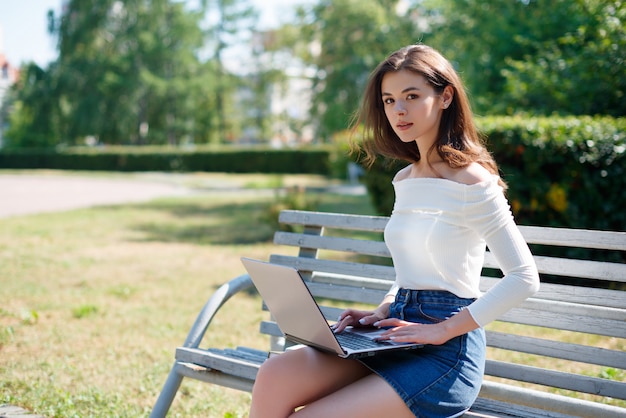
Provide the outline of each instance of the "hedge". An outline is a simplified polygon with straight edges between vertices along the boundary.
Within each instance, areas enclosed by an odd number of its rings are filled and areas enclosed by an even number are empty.
[[[235,147],[215,149],[182,149],[170,147],[113,147],[103,149],[85,148],[47,149],[21,149],[0,151],[0,168],[11,169],[49,169],[115,171],[167,171],[190,172],[196,171],[217,172],[248,173],[314,174],[330,175],[330,150],[323,148],[298,149],[244,148]]]
[[[592,117],[488,117],[478,119],[478,123],[509,187],[507,194],[518,224],[554,226],[626,231],[626,128],[626,118]],[[337,141],[334,147],[313,147],[294,149],[276,149],[256,147],[185,148],[153,147],[74,148],[51,150],[0,150],[0,168],[29,169],[41,168],[75,170],[130,171],[198,171],[244,173],[296,173],[338,176],[348,161],[345,141]],[[394,197],[391,179],[394,173],[406,163],[393,161],[386,165],[382,160],[365,173],[364,180],[377,211],[385,216],[391,213]]]
[[[478,119],[479,128],[485,136],[489,148],[500,167],[502,177],[510,187],[506,193],[518,224],[626,231],[626,118],[591,117],[487,117]],[[381,161],[365,174],[365,181],[374,204],[380,214],[387,215],[391,213],[394,197],[393,190],[390,184],[392,177],[399,167],[407,165],[396,161],[386,162]]]

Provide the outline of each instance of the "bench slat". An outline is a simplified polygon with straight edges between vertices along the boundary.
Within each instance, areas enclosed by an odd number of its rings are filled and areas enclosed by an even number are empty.
[[[487,345],[490,347],[544,356],[597,365],[606,367],[623,368],[626,364],[626,352],[622,352],[601,348],[544,339],[492,331],[487,331]]]
[[[545,409],[547,412],[547,417],[561,417],[561,413],[569,417],[604,418],[624,418],[624,408],[607,405],[601,403],[530,389],[514,386],[507,384],[495,382],[488,379],[483,382],[480,391],[479,398],[486,399],[487,407],[492,407],[492,401],[499,401],[512,406],[511,411],[515,417],[517,406],[524,406],[534,408]],[[522,413],[522,417],[535,417],[532,415],[527,415]]]
[[[309,289],[314,296],[324,298],[340,300],[344,301],[357,302],[374,305],[378,305],[384,296],[386,292],[382,292],[378,290],[374,290],[361,288],[357,288],[345,286],[329,286],[326,284],[314,283],[308,283]]]
[[[390,254],[384,242],[335,237],[312,235],[284,232],[276,232],[274,239],[274,244],[329,250],[384,257],[390,258]]]
[[[354,288],[363,288],[380,291],[386,293],[391,287],[393,283],[389,280],[385,280],[344,275],[321,272],[315,272],[310,279],[311,282],[324,283],[331,285],[348,286]]]
[[[626,282],[626,264],[604,262],[589,260],[579,260],[541,256],[534,256],[539,273],[571,277],[576,277],[606,281]],[[486,252],[484,267],[497,269],[498,267],[495,257],[491,252]]]
[[[539,299],[553,300],[597,306],[604,306],[612,308],[626,309],[626,300],[622,290],[602,289],[567,285],[547,283],[542,283],[539,292],[532,297]],[[488,277],[481,277],[480,291],[484,292],[497,283],[500,279]]]
[[[546,227],[530,226],[518,226],[527,243],[572,247],[602,249],[626,251],[626,232],[605,231]]]
[[[284,335],[276,323],[272,321],[262,321],[260,325],[260,332],[263,334],[276,337],[283,337]]]
[[[294,225],[308,225],[321,227],[336,228],[351,230],[369,231],[382,232],[388,221],[388,217],[360,215],[302,211],[293,210],[284,210],[279,215],[279,222]]]
[[[613,250],[626,251],[626,232],[620,231],[606,231],[530,226],[521,225],[519,228],[526,241],[532,244],[537,244]],[[278,222],[294,225],[311,225],[323,227],[382,232],[388,221],[387,217],[304,211],[286,210],[280,213]]]
[[[572,415],[561,414],[521,405],[516,405],[509,403],[479,397],[475,402],[470,411],[463,416],[463,418],[509,418],[513,417],[534,418],[573,418]]]
[[[395,280],[395,273],[393,267],[340,261],[288,256],[273,254],[270,258],[270,262],[290,266],[305,272],[311,272],[318,271],[332,273],[341,275],[365,277],[392,281]]]
[[[240,377],[216,371],[205,367],[190,363],[176,362],[173,369],[178,375],[190,378],[204,382],[230,388],[237,390],[251,392],[255,380]],[[161,413],[161,410],[156,407],[151,414],[151,418],[156,412]],[[155,415],[160,417],[162,415]]]
[[[619,324],[618,327],[626,331],[626,309],[621,309],[602,306],[585,305],[559,301],[552,301],[543,299],[539,299],[532,297],[523,302],[521,307],[527,309],[558,314],[575,315],[579,318],[586,317],[596,319],[605,319],[615,321]]]
[[[257,356],[255,357],[247,356],[240,356],[232,351],[221,350],[213,348],[206,349],[179,347],[176,350],[176,360],[180,362],[191,363],[222,372],[231,375],[248,379],[255,379],[260,364],[268,357]]]
[[[558,388],[619,399],[626,399],[626,383],[576,374],[562,372],[535,367],[492,360],[487,360],[485,373],[491,376],[497,377]]]
[[[531,325],[562,330],[579,332],[621,338],[626,338],[625,323],[622,321],[612,320],[559,313],[548,312],[522,308],[513,308],[498,319],[499,321]]]

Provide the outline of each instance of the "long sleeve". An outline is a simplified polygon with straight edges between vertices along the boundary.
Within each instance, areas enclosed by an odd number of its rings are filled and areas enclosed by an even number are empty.
[[[499,187],[490,189],[488,193],[476,200],[471,196],[466,199],[467,205],[465,209],[466,223],[478,233],[485,241],[489,249],[493,254],[504,275],[498,284],[484,294],[468,308],[475,321],[482,326],[494,320],[510,309],[518,305],[538,291],[539,287],[539,278],[535,262],[529,248],[515,223],[507,201]]]
[[[487,244],[490,250],[494,255],[504,275],[500,281],[475,301],[468,309],[473,318],[479,325],[484,326],[512,308],[520,304],[539,290],[539,278],[534,260],[526,243],[516,225],[511,221],[486,238]]]

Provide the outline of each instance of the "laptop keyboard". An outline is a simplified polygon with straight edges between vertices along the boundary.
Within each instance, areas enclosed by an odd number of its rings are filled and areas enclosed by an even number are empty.
[[[335,335],[340,344],[344,347],[354,350],[369,349],[367,348],[379,347],[382,345],[390,345],[390,343],[383,341],[375,341],[371,339],[361,335],[348,332],[343,332]]]

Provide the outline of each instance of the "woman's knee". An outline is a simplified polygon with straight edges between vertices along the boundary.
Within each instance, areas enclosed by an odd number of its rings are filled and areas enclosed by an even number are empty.
[[[296,380],[304,373],[305,375],[307,364],[311,364],[311,356],[316,356],[312,349],[307,347],[300,349],[286,352],[269,358],[261,365],[256,378],[256,382],[270,383],[273,382],[281,382],[282,385],[291,381]]]
[[[282,381],[284,380],[289,368],[289,362],[287,358],[282,355],[279,356],[271,357],[266,360],[261,366],[257,374],[256,379],[256,383],[263,382]]]

